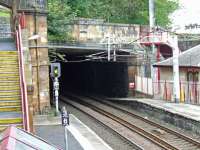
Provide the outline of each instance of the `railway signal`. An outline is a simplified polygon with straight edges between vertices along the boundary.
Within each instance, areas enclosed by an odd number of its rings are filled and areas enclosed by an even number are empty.
[[[53,85],[54,97],[56,108],[56,113],[58,116],[59,112],[58,102],[59,94],[59,81],[58,79],[61,75],[61,68],[60,63],[51,63],[51,72],[50,74],[53,80]]]

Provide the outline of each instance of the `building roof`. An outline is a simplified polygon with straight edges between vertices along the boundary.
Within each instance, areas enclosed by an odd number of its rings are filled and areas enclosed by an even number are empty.
[[[4,150],[6,149],[19,150],[26,150],[24,149],[31,150],[62,150],[57,148],[51,144],[48,143],[42,139],[32,134],[27,132],[24,130],[17,128],[13,126],[10,126],[0,134],[0,149]]]
[[[198,45],[185,51],[181,53],[180,52],[179,59],[179,66],[182,67],[195,67],[200,68],[200,45]],[[171,57],[165,60],[154,64],[153,66],[156,67],[171,67],[173,64],[173,57]]]

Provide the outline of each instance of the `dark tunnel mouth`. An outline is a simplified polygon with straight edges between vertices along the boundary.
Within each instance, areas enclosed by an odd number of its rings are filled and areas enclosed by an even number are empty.
[[[78,92],[84,94],[102,95],[108,97],[127,97],[129,89],[128,84],[129,86],[128,75],[128,66],[127,62],[111,62],[103,61],[105,62],[93,61],[87,61],[83,62],[61,62],[61,70],[62,74],[60,78],[59,77],[60,85],[60,93],[65,94],[63,93],[72,92]],[[51,89],[52,91],[52,86]]]

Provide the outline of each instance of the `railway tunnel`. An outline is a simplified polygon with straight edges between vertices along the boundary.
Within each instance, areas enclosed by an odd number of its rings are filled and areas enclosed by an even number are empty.
[[[72,92],[78,92],[84,94],[90,94],[101,95],[111,97],[126,97],[128,94],[128,65],[126,61],[119,61],[118,58],[116,62],[111,59],[111,61],[107,61],[107,55],[106,57],[107,51],[105,50],[98,50],[92,49],[88,47],[85,49],[81,49],[72,50],[70,46],[70,49],[61,49],[57,51],[63,52],[67,61],[61,63],[61,70],[62,74],[60,78],[60,85],[61,95],[69,91]],[[104,59],[102,56],[95,57],[98,59],[88,59],[88,56],[99,54],[99,53],[104,55]],[[116,55],[126,53],[118,51]]]

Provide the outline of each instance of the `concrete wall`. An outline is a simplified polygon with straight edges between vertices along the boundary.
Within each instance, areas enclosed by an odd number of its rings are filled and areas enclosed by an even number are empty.
[[[139,38],[142,35],[147,35],[147,34],[149,30],[147,26],[143,26],[131,24],[120,24],[106,23],[102,20],[88,19],[79,19],[72,25],[70,25],[72,37],[76,40],[74,41],[87,42],[98,42],[102,40],[105,36],[107,34],[113,35],[118,38],[122,40],[124,42],[129,42],[134,41],[134,40]]]

